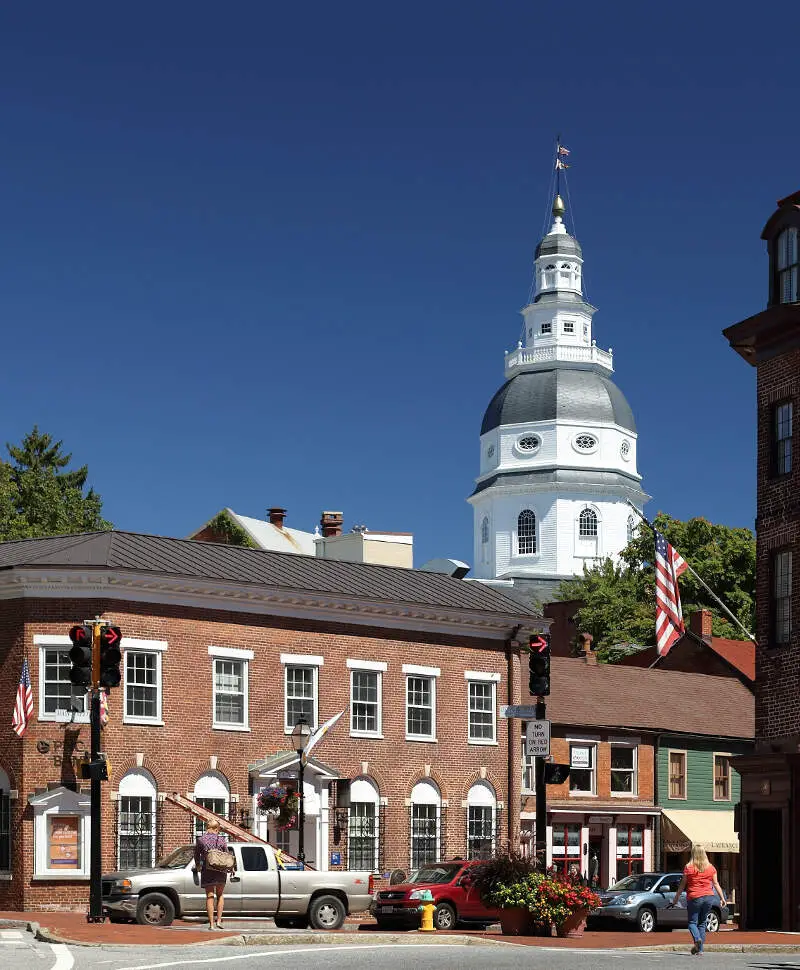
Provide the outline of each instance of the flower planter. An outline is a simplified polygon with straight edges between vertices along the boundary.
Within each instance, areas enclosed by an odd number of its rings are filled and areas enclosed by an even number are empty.
[[[586,924],[588,914],[588,910],[581,909],[574,912],[563,922],[557,926],[557,937],[578,938],[583,936]]]
[[[520,907],[503,908],[500,912],[500,922],[503,935],[530,935],[531,927],[530,915],[527,909]]]

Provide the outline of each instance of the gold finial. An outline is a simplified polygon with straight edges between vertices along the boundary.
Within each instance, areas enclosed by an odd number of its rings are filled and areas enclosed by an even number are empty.
[[[563,218],[565,211],[565,205],[560,195],[556,195],[552,209],[553,216],[556,218]]]

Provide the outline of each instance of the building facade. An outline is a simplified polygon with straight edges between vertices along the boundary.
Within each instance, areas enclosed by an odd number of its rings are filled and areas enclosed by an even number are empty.
[[[736,763],[742,777],[741,833],[744,849],[742,869],[742,918],[745,928],[779,928],[800,931],[800,635],[800,583],[797,576],[800,559],[800,434],[797,429],[800,401],[800,192],[781,200],[762,231],[769,261],[767,309],[724,330],[731,346],[757,370],[757,636],[759,647],[756,658],[756,753]]]
[[[518,738],[498,712],[501,704],[519,702],[518,632],[542,627],[540,620],[494,590],[440,575],[194,542],[113,532],[0,544],[0,625],[3,648],[0,684],[11,708],[24,656],[29,659],[35,710],[24,737],[7,744],[0,765],[0,908],[75,906],[88,899],[90,800],[79,779],[77,762],[90,746],[86,697],[69,684],[68,629],[88,617],[102,616],[123,629],[123,682],[112,694],[102,741],[112,776],[103,786],[103,869],[145,865],[196,835],[194,818],[168,800],[173,793],[189,797],[297,854],[298,831],[275,831],[271,818],[258,814],[257,793],[272,781],[298,777],[291,732],[300,714],[313,726],[344,710],[341,721],[315,749],[305,772],[305,851],[308,862],[320,869],[343,866],[383,873],[448,856],[482,856],[518,838],[519,776],[509,772],[509,750],[518,756]],[[331,797],[333,782],[349,781],[349,801]]]

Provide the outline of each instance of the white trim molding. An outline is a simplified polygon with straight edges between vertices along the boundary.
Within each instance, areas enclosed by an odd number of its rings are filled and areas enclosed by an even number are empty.
[[[208,648],[208,655],[212,657],[233,659],[246,660],[252,660],[254,657],[254,651],[247,649],[225,647],[221,647],[210,645]]]
[[[301,666],[314,666],[319,667],[324,665],[324,657],[316,655],[294,654],[280,654],[280,663],[284,665]]]
[[[441,674],[441,668],[416,665],[412,664],[402,664],[402,673],[404,674],[438,678]]]
[[[346,661],[346,668],[353,670],[366,670],[380,672],[386,672],[388,669],[388,663],[386,662],[361,660],[348,658]]]
[[[168,642],[166,641],[128,637],[121,638],[121,644],[120,648],[122,651],[129,650],[156,652],[165,652],[168,648]]]
[[[493,672],[473,671],[468,670],[463,672],[465,680],[478,681],[489,681],[497,683],[502,679],[500,673]]]

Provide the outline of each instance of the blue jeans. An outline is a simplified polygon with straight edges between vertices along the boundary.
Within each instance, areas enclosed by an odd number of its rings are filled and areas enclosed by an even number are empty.
[[[687,899],[688,927],[693,939],[699,950],[703,951],[706,935],[706,920],[715,899],[713,894],[692,899]]]

